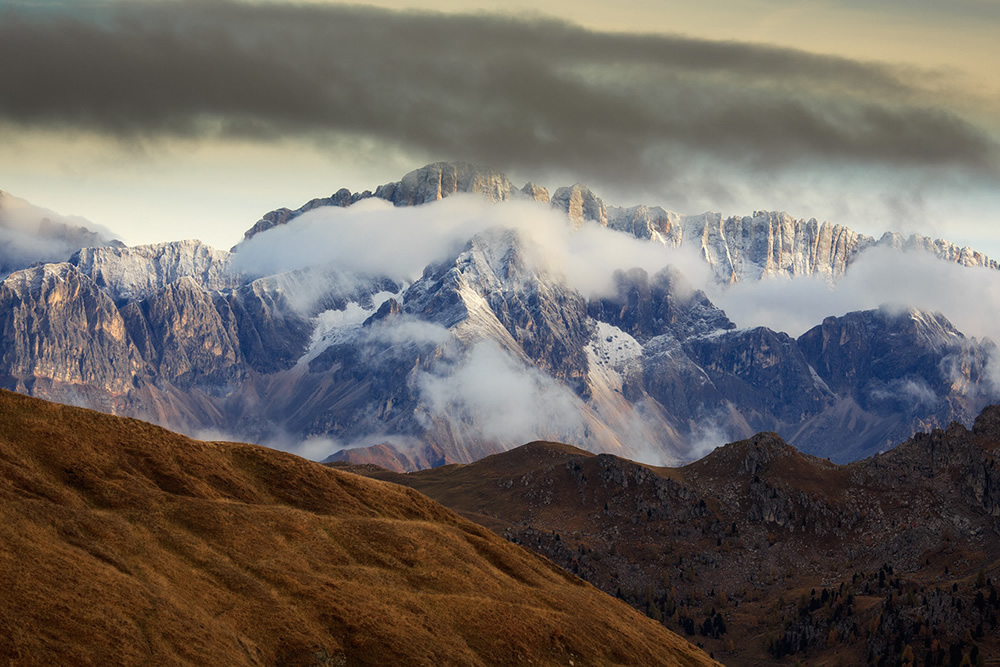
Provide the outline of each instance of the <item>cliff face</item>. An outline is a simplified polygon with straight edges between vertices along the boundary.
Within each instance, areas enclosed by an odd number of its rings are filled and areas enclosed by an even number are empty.
[[[198,286],[208,290],[220,290],[232,288],[242,283],[240,277],[230,269],[230,253],[212,248],[196,240],[190,240],[131,247],[90,247],[79,250],[69,260],[78,270],[104,289],[119,303],[146,298],[182,278],[192,278]]]
[[[605,203],[588,188],[580,184],[576,184],[570,187],[563,187],[556,190],[552,196],[550,203],[552,207],[565,211],[571,222],[578,226],[587,221],[595,222],[600,225],[606,227],[609,222],[607,209]]]
[[[111,394],[121,394],[133,389],[149,372],[148,366],[128,333],[127,325],[110,296],[69,264],[49,264],[14,273],[0,284],[0,333],[3,343],[0,353],[0,374],[4,379],[4,385],[22,391],[29,390],[35,379],[43,378],[53,382],[99,387]]]
[[[122,309],[131,336],[156,374],[157,379],[186,390],[196,386],[210,393],[228,394],[241,378],[245,365],[240,350],[238,333],[232,318],[223,319],[215,306],[211,294],[197,285],[191,277],[185,277],[172,283],[140,302],[129,304]]]
[[[436,201],[457,193],[478,193],[493,202],[503,201],[521,194],[503,174],[491,169],[479,167],[466,163],[452,163],[438,162],[408,173],[398,182],[382,185],[376,189],[374,196],[391,202],[397,206],[412,206]]]

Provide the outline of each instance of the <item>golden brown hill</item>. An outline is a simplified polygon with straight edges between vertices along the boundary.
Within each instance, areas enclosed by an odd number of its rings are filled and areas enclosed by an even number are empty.
[[[334,470],[291,455],[251,445],[197,442],[142,422],[54,404],[0,390],[0,664],[427,665],[560,664],[711,665],[706,655],[668,630],[534,554],[501,539],[412,490]]]
[[[359,473],[410,486],[517,543],[523,544],[695,640],[728,665],[752,665],[806,660],[813,664],[900,664],[908,646],[922,664],[956,664],[1000,655],[1000,406],[986,409],[970,431],[959,424],[916,437],[884,454],[843,467],[799,452],[770,432],[721,447],[699,461],[680,468],[656,468],[605,454],[597,455],[562,444],[537,442],[469,464],[401,474],[365,467]]]

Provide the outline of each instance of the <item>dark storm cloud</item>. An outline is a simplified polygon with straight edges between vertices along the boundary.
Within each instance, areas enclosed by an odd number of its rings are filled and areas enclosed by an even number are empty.
[[[756,45],[706,41],[668,36],[597,33],[562,22],[492,16],[394,12],[358,7],[181,2],[115,8],[83,18],[58,11],[34,17],[7,11],[0,21],[0,118],[22,125],[90,129],[125,138],[247,136],[264,139],[290,135],[355,135],[447,158],[485,162],[502,168],[565,169],[611,182],[657,181],[686,159],[782,170],[818,161],[891,167],[960,167],[979,174],[996,173],[999,149],[990,133],[943,106],[904,71],[885,66]]]

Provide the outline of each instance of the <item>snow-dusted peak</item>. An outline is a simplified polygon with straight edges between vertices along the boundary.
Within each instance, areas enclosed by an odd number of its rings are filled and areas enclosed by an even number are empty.
[[[596,196],[587,186],[577,183],[572,186],[558,188],[550,199],[552,207],[566,212],[572,222],[578,226],[585,221],[592,221],[604,226],[608,226],[608,215],[607,208],[603,200]]]
[[[48,263],[16,271],[7,276],[0,285],[9,289],[23,298],[38,299],[44,287],[74,279],[79,279],[79,274],[74,266],[68,263]]]
[[[111,294],[117,303],[142,299],[155,293],[164,287],[184,277],[192,278],[201,288],[209,290],[222,290],[237,286],[242,281],[231,271],[230,252],[213,248],[196,239],[130,247],[83,248],[69,259],[78,269]]]
[[[413,171],[405,175],[400,181],[383,185],[377,188],[374,196],[387,200],[398,206],[418,205],[438,200],[457,193],[477,193],[494,202],[504,201],[517,196],[519,192],[506,177],[499,171],[462,162],[437,162]]]
[[[463,273],[469,282],[477,284],[483,289],[495,289],[499,287],[523,284],[535,277],[525,250],[526,239],[518,230],[495,228],[478,233],[471,239],[464,250],[455,261],[456,268]]]
[[[995,270],[1000,269],[1000,262],[967,246],[962,247],[943,239],[932,239],[931,237],[915,234],[905,237],[895,232],[886,232],[875,245],[882,247],[888,247],[902,251],[918,250],[929,253],[943,260],[969,267],[975,267],[979,266]]]
[[[903,322],[902,326],[913,331],[915,335],[929,348],[934,349],[953,344],[964,337],[942,313],[933,313],[914,308],[908,308],[900,314],[894,316]],[[882,307],[881,311],[893,317],[892,311]]]
[[[522,188],[520,192],[526,197],[535,201],[542,203],[550,203],[550,194],[547,188],[536,184],[532,182],[528,182]]]

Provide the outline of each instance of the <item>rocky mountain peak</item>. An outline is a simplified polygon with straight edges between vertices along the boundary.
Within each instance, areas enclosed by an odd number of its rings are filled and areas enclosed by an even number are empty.
[[[592,221],[606,227],[608,223],[608,214],[606,204],[586,186],[578,183],[568,187],[562,187],[556,190],[551,199],[551,206],[566,212],[572,222],[578,226],[585,221]]]
[[[374,192],[368,191],[353,193],[344,187],[329,197],[314,199],[294,210],[282,208],[268,212],[243,234],[245,240],[274,227],[286,224],[304,213],[319,207],[330,206],[347,207],[357,202],[374,196],[391,202],[396,206],[412,206],[433,202],[458,193],[477,193],[493,203],[526,196],[541,201],[548,201],[547,189],[529,183],[525,188],[532,187],[528,190],[518,190],[503,173],[493,169],[462,162],[436,162],[407,173],[401,180],[381,185]]]
[[[681,216],[657,206],[651,207],[644,205],[639,205],[627,208],[608,207],[608,226],[613,229],[627,233],[637,238],[655,240],[675,246],[680,244],[682,231],[678,226]]]
[[[503,173],[492,169],[478,166],[463,162],[437,162],[413,171],[405,175],[400,181],[383,185],[376,189],[374,196],[387,200],[398,206],[413,206],[439,200],[457,193],[479,193],[494,202],[509,200],[518,191]]]
[[[195,278],[197,283],[207,290],[220,290],[238,286],[242,280],[231,271],[230,252],[215,249],[197,240],[178,241],[129,247],[80,248],[68,261],[108,292],[117,303],[139,300],[150,296],[166,286],[184,277]]]
[[[992,405],[986,407],[976,419],[972,430],[975,435],[980,436],[987,437],[1000,444],[1000,405]]]
[[[703,336],[717,331],[734,329],[736,325],[699,290],[695,290],[681,273],[672,267],[668,267],[652,276],[640,268],[615,272],[614,279],[616,291],[614,295],[590,300],[589,313],[595,319],[616,326],[639,341],[646,341],[667,331],[680,341],[697,336]]]
[[[341,188],[331,196],[324,198],[315,198],[304,204],[297,209],[293,210],[284,207],[268,212],[249,229],[244,234],[244,241],[257,234],[277,226],[283,225],[306,212],[320,207],[329,206],[346,207],[361,200],[373,196],[369,190],[359,193],[353,193],[345,188]]]
[[[774,432],[761,432],[747,439],[727,444],[715,450],[701,461],[692,464],[692,468],[715,474],[727,475],[736,474],[743,476],[755,476],[770,467],[771,463],[782,457],[797,455],[797,451]]]
[[[548,189],[543,186],[538,185],[532,182],[527,182],[521,190],[521,193],[530,199],[542,203],[550,203],[550,195]]]

